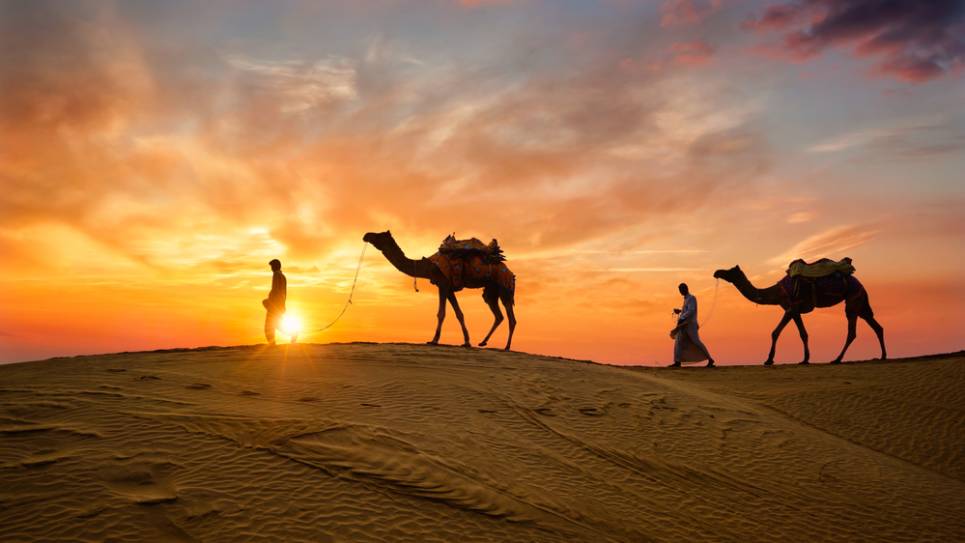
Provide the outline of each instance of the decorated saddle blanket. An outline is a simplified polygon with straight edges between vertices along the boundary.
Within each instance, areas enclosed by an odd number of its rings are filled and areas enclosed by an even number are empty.
[[[430,261],[434,263],[448,280],[454,291],[458,292],[467,286],[478,288],[495,281],[497,285],[512,292],[515,287],[515,276],[509,269],[504,262],[493,262],[481,255],[477,254],[466,256],[439,252],[429,257]]]
[[[832,275],[836,273],[844,275],[852,275],[855,271],[851,258],[845,257],[839,261],[835,261],[827,258],[823,258],[812,263],[808,263],[801,259],[795,260],[790,263],[787,272],[788,277],[800,277],[817,278]]]
[[[864,288],[858,280],[851,274],[838,273],[815,278],[787,275],[779,281],[779,285],[784,295],[792,306],[796,306],[800,310],[807,312],[816,307],[831,307],[843,299],[848,300],[861,296],[864,292]]]

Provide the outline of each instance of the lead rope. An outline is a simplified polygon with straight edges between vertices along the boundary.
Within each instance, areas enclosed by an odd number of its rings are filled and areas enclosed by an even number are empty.
[[[335,318],[334,320],[324,327],[313,331],[312,333],[318,333],[326,330],[338,322],[346,312],[348,308],[352,303],[352,298],[356,289],[357,281],[368,243],[363,243],[363,247],[359,259],[348,298],[339,314]]]
[[[702,323],[699,323],[698,327],[705,327],[706,323],[710,321],[713,315],[716,306],[719,287],[719,283],[720,279],[716,278],[715,286],[714,295],[712,303],[710,310]]]
[[[413,283],[414,291],[418,293],[419,292],[420,292],[417,285],[416,266],[416,262],[417,261],[413,260],[413,274],[412,272],[413,278]]]
[[[719,289],[719,278],[716,279],[714,294],[711,307],[706,318],[702,321],[704,322],[698,324],[699,327],[703,327],[706,323],[710,321],[713,315],[716,306],[718,293]],[[671,312],[670,316],[672,321],[676,323],[678,318],[678,314]]]

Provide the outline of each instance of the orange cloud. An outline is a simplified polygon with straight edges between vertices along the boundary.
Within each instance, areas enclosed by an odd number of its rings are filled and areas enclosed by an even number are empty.
[[[699,40],[691,42],[680,42],[674,43],[671,47],[671,51],[675,63],[686,65],[702,65],[708,63],[712,57],[715,49],[707,43]]]

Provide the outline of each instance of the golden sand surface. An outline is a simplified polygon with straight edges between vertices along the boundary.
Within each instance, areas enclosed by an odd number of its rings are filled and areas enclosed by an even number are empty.
[[[597,541],[965,541],[965,356],[961,353],[934,358],[840,365],[666,369],[631,369],[516,353],[393,344],[350,344],[216,348],[80,357],[0,366],[0,541]]]

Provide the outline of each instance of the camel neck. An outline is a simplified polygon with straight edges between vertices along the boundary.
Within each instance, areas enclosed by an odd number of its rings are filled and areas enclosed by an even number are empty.
[[[770,287],[763,289],[759,289],[753,285],[742,271],[734,282],[735,286],[742,295],[749,300],[755,303],[765,305],[780,305],[781,301],[781,293],[780,286],[776,284]]]
[[[413,277],[431,279],[429,272],[425,263],[425,259],[415,260],[409,259],[393,238],[390,242],[382,251],[387,260],[402,273]]]

